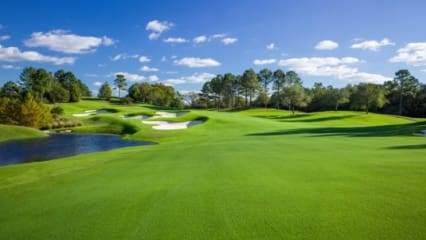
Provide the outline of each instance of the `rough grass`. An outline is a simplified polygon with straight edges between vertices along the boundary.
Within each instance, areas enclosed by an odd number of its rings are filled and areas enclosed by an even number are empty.
[[[0,124],[0,142],[8,140],[13,140],[31,138],[43,137],[47,135],[46,134],[38,130],[31,128],[19,126],[3,125]]]
[[[391,116],[353,112],[327,112],[292,115],[285,111],[257,109],[248,111],[229,113],[206,111],[193,111],[187,117],[195,116],[209,118],[205,123],[185,130],[167,131],[154,131],[150,126],[140,125],[137,132],[127,138],[158,141],[159,145],[130,147],[106,152],[87,154],[54,161],[0,167],[0,236],[5,239],[237,239],[426,239],[426,159],[425,138],[411,135],[416,131],[426,128],[425,119],[403,119]],[[144,105],[122,108],[120,113],[145,111]],[[110,108],[114,106],[94,102],[101,108]],[[119,120],[119,115],[108,115],[108,118]],[[137,120],[128,120],[135,126],[141,123]]]

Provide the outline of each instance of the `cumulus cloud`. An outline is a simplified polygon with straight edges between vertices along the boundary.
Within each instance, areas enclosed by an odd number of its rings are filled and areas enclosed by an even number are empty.
[[[97,74],[85,73],[84,76],[86,77],[95,78],[93,77],[98,77],[98,75]]]
[[[339,44],[338,43],[331,40],[325,40],[318,42],[315,47],[315,49],[320,50],[332,50],[338,48]]]
[[[220,38],[218,39],[226,37],[226,34],[224,33],[220,33],[212,35],[212,38],[217,38],[215,39]]]
[[[21,51],[19,48],[15,47],[2,47],[0,44],[0,61],[13,62],[25,61],[38,62],[42,62],[51,63],[57,65],[68,64],[72,64],[75,62],[76,58],[72,57],[59,57],[47,56],[39,53],[35,51]]]
[[[254,65],[266,65],[276,63],[276,59],[255,59],[253,62]]]
[[[197,84],[204,83],[211,80],[211,79],[217,75],[210,73],[195,73],[195,74],[178,78],[172,78],[164,80],[163,82],[168,85],[188,84]]]
[[[0,36],[0,41],[4,41],[10,39],[10,36],[8,35],[2,35],[4,36]]]
[[[334,77],[340,80],[355,81],[365,82],[382,83],[385,81],[392,79],[379,74],[365,73],[367,72],[360,72],[358,68],[349,66],[351,64],[359,63],[361,61],[359,59],[351,57],[338,58],[334,57],[316,57],[308,58],[292,58],[280,60],[279,63],[280,66],[284,66],[301,73],[312,76]]]
[[[237,38],[233,38],[227,37],[228,38],[223,38],[221,41],[226,45],[228,45],[236,43],[238,40]]]
[[[174,26],[174,24],[170,22],[164,21],[161,22],[157,20],[153,20],[149,22],[148,22],[146,26],[146,30],[151,32],[148,37],[150,40],[154,40],[159,38],[162,33],[168,30]]]
[[[159,77],[155,75],[152,75],[148,77],[148,80],[151,81],[158,81],[159,79]]]
[[[405,47],[398,49],[397,54],[397,55],[388,60],[391,62],[403,62],[407,64],[407,65],[418,66],[425,66],[426,64],[426,42],[414,42],[412,43],[408,43]]]
[[[0,68],[4,69],[13,70],[17,70],[21,69],[21,67],[9,64],[4,64],[0,66],[2,67]]]
[[[356,44],[355,42],[351,47],[351,48],[356,49],[361,49],[366,50],[377,51],[382,47],[386,46],[395,45],[395,43],[391,42],[389,39],[385,38],[380,41],[373,40],[361,41],[358,40]]]
[[[46,33],[38,32],[32,33],[31,38],[23,42],[28,47],[45,47],[50,50],[65,53],[81,54],[88,53],[96,51],[97,47],[102,45],[107,46],[113,45],[116,42],[113,39],[106,37],[81,36],[73,34],[68,31],[60,30],[54,30]]]
[[[122,53],[118,54],[113,57],[111,57],[112,62],[113,61],[117,61],[121,60],[130,59],[130,58],[135,59],[139,57],[139,55],[137,54],[130,55],[126,53]]]
[[[150,62],[151,60],[149,57],[145,56],[140,56],[139,58],[139,62],[145,63],[146,62]]]
[[[144,76],[136,74],[134,74],[126,72],[116,72],[107,76],[116,78],[116,75],[124,75],[125,79],[131,82],[138,82],[145,81],[147,78]]]
[[[140,69],[140,71],[147,72],[156,72],[160,70],[157,68],[152,68],[148,66],[144,65],[146,66],[142,66]]]
[[[274,50],[275,48],[275,44],[273,43],[268,44],[266,45],[266,49],[270,50]]]
[[[194,38],[193,37],[193,42],[197,44],[202,43],[208,41],[208,37],[204,35],[200,35],[202,36],[198,36]]]
[[[221,63],[211,58],[201,58],[191,57],[187,57],[178,60],[174,60],[174,63],[177,65],[181,65],[186,66],[192,68],[210,67],[214,67],[222,65],[221,64]]]
[[[97,81],[92,84],[97,87],[103,86],[102,85],[103,83],[99,81]]]
[[[188,40],[180,37],[176,38],[170,37],[168,38],[163,40],[164,42],[169,43],[184,43],[188,42]]]

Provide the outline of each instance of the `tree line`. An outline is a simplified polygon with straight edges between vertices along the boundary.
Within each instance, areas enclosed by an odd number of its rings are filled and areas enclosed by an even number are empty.
[[[68,102],[77,102],[84,96],[92,96],[89,88],[71,72],[67,72],[63,70],[59,70],[54,73],[49,72],[42,68],[25,67],[19,77],[19,81],[7,81],[0,89],[0,124],[19,125],[37,128],[48,128],[80,125],[80,122],[60,117],[63,111],[59,106],[51,107],[45,104],[52,104]]]
[[[284,71],[280,69],[273,72],[266,68],[257,73],[252,69],[248,69],[240,75],[235,75],[231,73],[219,74],[203,85],[200,93],[191,92],[184,96],[186,102],[193,108],[212,108],[241,109],[253,107],[273,107],[279,109],[283,108],[292,111],[301,110],[310,112],[328,110],[362,110],[367,113],[371,111],[382,113],[421,117],[426,116],[426,85],[420,83],[418,79],[411,75],[409,71],[404,69],[397,71],[393,80],[386,81],[382,84],[366,83],[361,83],[353,85],[349,84],[342,88],[336,88],[330,85],[325,87],[322,83],[315,83],[313,88],[306,88],[298,74],[294,71]]]
[[[126,91],[129,93],[124,97],[122,102],[129,103],[144,103],[164,107],[168,107],[183,108],[183,104],[182,97],[173,87],[165,85],[161,83],[157,84],[150,84],[146,82],[132,84],[127,90],[127,82],[125,76],[121,74],[117,74],[114,83],[114,89],[118,89],[118,96],[121,97],[121,91]],[[98,95],[99,98],[109,100],[112,96],[112,90],[113,90],[108,82],[101,85]]]

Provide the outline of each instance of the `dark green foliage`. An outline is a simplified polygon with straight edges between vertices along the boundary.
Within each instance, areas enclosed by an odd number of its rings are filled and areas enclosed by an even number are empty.
[[[52,116],[48,108],[42,104],[37,102],[32,96],[31,93],[27,93],[23,100],[18,99],[14,98],[10,98],[4,97],[0,98],[0,124],[16,125],[20,125],[35,128],[39,128],[47,126],[51,123]]]
[[[158,106],[171,107],[181,105],[176,101],[182,101],[181,99],[175,91],[173,87],[162,84],[153,84],[153,85],[146,83],[137,83],[130,86],[128,96],[135,102],[139,102],[151,104]]]
[[[22,90],[21,86],[12,81],[7,81],[0,90],[0,97],[15,98],[21,98],[22,94]]]
[[[109,100],[111,98],[112,94],[112,90],[109,84],[107,83],[109,82],[106,82],[100,87],[98,95],[99,98]]]
[[[115,81],[114,79],[114,84],[118,90],[118,96],[120,99],[121,95],[121,90],[125,90],[125,88],[127,85],[126,79],[124,75],[120,74],[117,74],[116,77]]]
[[[63,108],[59,106],[57,106],[53,107],[50,111],[50,112],[55,119],[59,117],[59,116],[64,114],[64,112]]]

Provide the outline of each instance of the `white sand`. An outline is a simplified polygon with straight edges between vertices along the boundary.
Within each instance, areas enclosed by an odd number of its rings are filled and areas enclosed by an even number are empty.
[[[98,114],[99,113],[111,113],[110,111],[104,110],[85,110],[84,113],[77,114],[73,114],[72,116],[77,117],[85,117]]]
[[[203,122],[201,121],[194,121],[180,122],[176,122],[158,121],[141,121],[145,124],[155,125],[151,128],[158,130],[171,130],[186,129],[189,127],[200,124]]]
[[[188,112],[176,112],[178,113],[172,112],[157,112],[156,111],[155,116],[151,117],[151,119],[166,118],[175,118],[186,114]]]
[[[147,119],[152,117],[145,115],[141,115],[129,116],[123,115],[122,118],[125,119]]]

